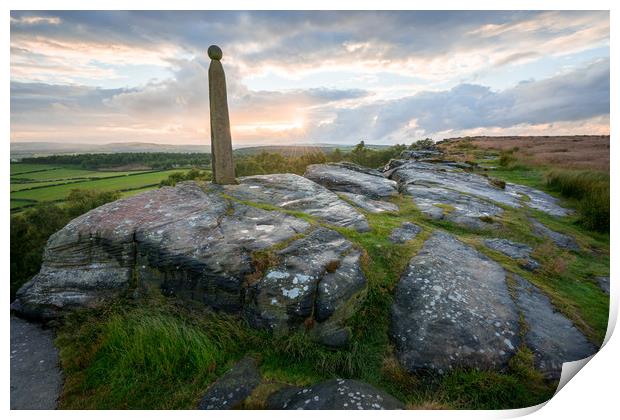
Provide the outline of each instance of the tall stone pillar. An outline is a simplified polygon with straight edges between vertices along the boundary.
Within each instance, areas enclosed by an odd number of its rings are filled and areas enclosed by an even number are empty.
[[[224,70],[220,61],[222,57],[222,51],[218,46],[213,45],[208,48],[208,54],[211,59],[209,70],[209,93],[210,111],[212,166],[214,183],[221,184],[236,184],[232,149],[229,117],[227,101],[226,83]]]

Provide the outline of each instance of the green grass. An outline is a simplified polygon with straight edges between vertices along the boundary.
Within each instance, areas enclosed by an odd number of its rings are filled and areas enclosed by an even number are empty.
[[[556,170],[550,172],[547,176],[547,185],[549,189],[559,192],[562,196],[577,201],[577,208],[581,215],[580,223],[584,225],[586,228],[600,232],[609,232],[610,224],[610,178],[609,173],[591,171],[565,170]]]
[[[27,199],[41,201],[60,201],[64,199],[71,190],[76,188],[85,189],[94,189],[102,191],[110,191],[119,190],[138,189],[142,187],[159,184],[159,182],[178,170],[170,170],[168,171],[154,172],[114,178],[89,181],[73,184],[67,184],[32,190],[22,191],[18,191],[11,194],[11,199]]]
[[[79,313],[69,318],[59,333],[56,343],[61,350],[60,355],[66,379],[61,401],[61,408],[84,409],[132,409],[136,408],[163,409],[191,408],[212,381],[229,367],[229,362],[240,355],[241,333],[245,328],[239,328],[239,322],[222,316],[217,317],[210,313],[204,313],[202,318],[190,315],[186,311],[176,310],[173,305],[154,302],[140,307],[124,301],[121,305],[97,312]]]

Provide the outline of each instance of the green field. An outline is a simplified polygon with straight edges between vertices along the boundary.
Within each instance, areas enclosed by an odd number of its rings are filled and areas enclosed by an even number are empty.
[[[18,163],[11,163],[10,167],[11,169],[11,176],[22,174],[29,172],[55,169],[59,166],[52,165],[42,164]]]
[[[72,189],[89,189],[103,191],[121,191],[124,197],[155,188],[172,173],[185,171],[187,169],[180,169],[160,171],[99,171],[82,169],[77,167],[65,166],[60,167],[44,164],[32,164],[12,163],[11,168],[11,212],[17,212],[40,202],[62,202]]]
[[[135,174],[146,171],[127,172],[129,171],[101,171],[87,170],[75,168],[55,168],[53,169],[19,174],[12,176],[12,181],[26,181],[30,180],[35,181],[41,181],[45,180],[49,181],[58,180],[102,178],[117,176],[121,176],[129,174]]]

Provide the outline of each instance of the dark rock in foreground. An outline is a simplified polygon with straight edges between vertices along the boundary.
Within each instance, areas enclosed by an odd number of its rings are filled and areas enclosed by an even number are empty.
[[[521,260],[521,266],[530,271],[536,270],[539,266],[538,262],[530,257],[530,255],[533,249],[527,245],[510,241],[506,239],[496,238],[487,239],[483,242],[486,246],[507,256],[516,260]]]
[[[307,178],[333,191],[345,192],[364,195],[373,199],[387,199],[398,194],[397,182],[384,178],[380,172],[362,168],[365,170],[356,170],[355,165],[321,164],[317,164],[308,166],[304,175]]]
[[[298,409],[309,410],[371,410],[404,409],[403,404],[390,395],[373,387],[369,384],[349,379],[335,379],[316,384],[307,388],[286,388],[269,397],[267,405],[269,409],[281,409],[294,410]]]
[[[397,349],[397,356],[403,366],[411,372],[421,369],[443,373],[459,366],[502,369],[519,346],[518,327],[519,315],[505,282],[506,274],[501,266],[445,232],[436,232],[426,242],[419,253],[411,260],[396,289],[392,311],[391,334]]]
[[[206,393],[201,399],[198,405],[198,409],[205,410],[215,410],[232,409],[238,407],[252,392],[261,383],[261,376],[258,370],[256,360],[250,357],[244,357],[225,374],[218,379],[211,385]]]
[[[590,356],[596,352],[597,348],[589,342],[583,334],[574,326],[572,322],[559,312],[554,309],[548,297],[542,294],[540,290],[522,278],[515,275],[517,296],[516,303],[523,314],[528,327],[525,337],[526,344],[534,353],[536,367],[548,377],[556,379],[560,377],[563,363],[582,359]]]

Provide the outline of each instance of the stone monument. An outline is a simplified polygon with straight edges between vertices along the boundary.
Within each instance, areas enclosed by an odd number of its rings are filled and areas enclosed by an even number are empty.
[[[212,160],[213,182],[219,184],[236,184],[232,150],[230,126],[227,100],[226,83],[224,70],[220,61],[222,57],[222,51],[217,45],[211,45],[208,49],[208,54],[211,59],[209,70],[209,92]]]

